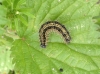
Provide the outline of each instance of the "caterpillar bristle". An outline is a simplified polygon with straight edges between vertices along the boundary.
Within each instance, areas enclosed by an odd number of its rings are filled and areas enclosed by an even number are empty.
[[[65,27],[65,26],[60,23],[56,21],[49,21],[45,23],[44,23],[41,27],[39,31],[39,33],[41,45],[42,48],[46,48],[47,43],[48,41],[49,33],[54,32],[58,33],[59,34],[63,37],[65,42],[68,43],[70,42],[71,38],[69,34],[69,33]]]

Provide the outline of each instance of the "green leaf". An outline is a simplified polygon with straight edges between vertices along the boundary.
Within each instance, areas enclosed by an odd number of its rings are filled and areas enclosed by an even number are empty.
[[[10,70],[8,69],[13,69],[12,60],[10,57],[10,55],[11,51],[9,51],[9,47],[5,46],[7,45],[4,45],[0,46],[0,73],[3,74],[8,72]],[[1,42],[1,41],[0,40],[0,42]]]
[[[14,41],[13,45],[11,49],[12,52],[13,62],[15,65],[15,71],[20,73],[23,74],[29,74],[27,73],[34,74],[99,74],[100,72],[100,63],[99,65],[100,57],[100,50],[99,52],[100,46],[100,41],[99,36],[100,38],[100,32],[96,30],[100,27],[97,25],[96,25],[92,18],[98,15],[100,11],[100,7],[98,3],[97,5],[98,0],[55,0],[32,0],[33,2],[33,16],[34,14],[35,18],[31,20],[33,20],[33,32],[29,32],[29,30],[22,30],[23,34],[20,39]],[[47,47],[45,49],[40,47],[39,36],[38,31],[39,33],[40,26],[47,21],[51,21],[50,20],[54,21],[55,20],[63,24],[68,30],[72,38],[70,44],[65,44],[63,41],[64,39],[60,37],[61,36],[54,33],[50,34]],[[30,25],[29,23],[28,28],[29,29],[32,24]],[[22,20],[24,24],[25,24],[25,19],[24,21]],[[59,70],[61,70],[62,68],[63,72]],[[31,4],[30,7],[32,4],[31,2]]]
[[[0,25],[3,25],[7,23],[8,21],[5,16],[6,16],[6,11],[4,7],[2,6],[0,6],[0,11],[1,9],[0,14]]]
[[[38,74],[36,73],[40,74],[42,72],[38,70],[39,68],[35,61],[34,56],[35,55],[37,54],[35,53],[40,53],[39,55],[41,56],[41,53],[37,51],[36,50],[32,50],[34,49],[28,45],[27,44],[26,42],[22,42],[25,40],[16,40],[14,43],[15,46],[12,47],[12,51],[13,51],[12,55],[14,56],[14,61],[13,59],[14,63],[16,60],[16,64],[15,65],[19,68],[17,70],[19,71],[20,68],[20,72],[24,74],[31,73]],[[17,50],[20,49],[19,51]],[[16,58],[19,57],[21,58]],[[26,51],[24,51],[25,49]],[[23,37],[23,39],[24,39],[24,38]],[[16,47],[16,45],[17,45],[17,46]],[[22,46],[21,47],[21,45],[22,45]],[[28,49],[29,50],[27,50],[27,49]],[[15,54],[16,54],[16,55],[15,56]],[[24,56],[24,57],[23,58],[23,56]],[[37,58],[38,58],[38,57],[37,56]],[[29,59],[29,60],[28,61],[28,59]],[[26,65],[26,63],[27,63],[27,64]],[[34,69],[34,67],[35,67],[35,68]],[[22,68],[23,68],[23,69],[22,70]]]
[[[96,25],[97,23],[100,27],[100,13],[99,16],[94,17],[95,21],[96,19]]]
[[[5,32],[3,28],[0,27],[0,36]]]
[[[30,13],[32,9],[33,8],[22,8],[18,10],[20,13],[20,14],[24,14],[28,16],[29,17],[33,18],[34,17],[32,13]]]
[[[6,37],[2,35],[1,37],[0,35],[0,73],[2,74],[6,73],[7,74],[9,70],[9,69],[13,69],[14,67],[12,63],[12,58],[10,58],[11,51],[9,49],[11,48],[11,44],[10,39],[8,42],[6,38]]]
[[[19,17],[18,15],[18,17],[23,24],[27,26],[27,24],[28,24],[26,19],[25,18],[25,17],[20,15]]]
[[[13,5],[14,9],[15,8],[18,6],[18,2],[21,0],[14,0]]]

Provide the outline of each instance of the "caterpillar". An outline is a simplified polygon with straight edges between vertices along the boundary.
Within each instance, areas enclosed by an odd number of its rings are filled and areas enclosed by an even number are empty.
[[[49,21],[47,22],[42,25],[41,26],[39,31],[39,35],[41,44],[39,45],[43,48],[46,48],[47,42],[47,37],[49,33],[53,31],[54,32],[59,32],[62,36],[67,44],[68,43],[69,43],[71,39],[70,35],[69,34],[69,33],[65,27],[65,26],[60,23],[56,21]]]

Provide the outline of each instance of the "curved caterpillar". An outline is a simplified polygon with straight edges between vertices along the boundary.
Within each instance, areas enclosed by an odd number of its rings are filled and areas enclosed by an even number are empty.
[[[64,25],[63,25],[56,21],[49,21],[45,23],[44,23],[41,27],[39,31],[40,40],[41,44],[40,44],[42,48],[46,48],[47,42],[47,36],[51,31],[55,32],[56,31],[60,33],[64,39],[66,43],[69,43],[71,39],[71,38],[68,31],[67,30]]]

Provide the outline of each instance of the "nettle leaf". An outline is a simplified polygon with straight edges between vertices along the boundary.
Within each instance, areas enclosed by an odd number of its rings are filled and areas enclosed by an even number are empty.
[[[4,6],[0,5],[0,11],[1,9],[0,14],[0,26],[6,24],[8,21],[5,16],[6,12],[6,8],[5,10]]]
[[[15,70],[16,72],[20,72],[22,74],[99,74],[100,72],[100,63],[99,65],[100,57],[100,41],[99,36],[100,38],[100,32],[96,30],[100,27],[97,25],[96,25],[92,18],[95,16],[97,16],[100,11],[100,7],[98,3],[97,4],[98,0],[56,0],[32,0],[31,3],[31,5],[35,6],[33,8],[33,13],[35,17],[36,18],[32,19],[34,21],[33,25],[34,32],[31,32],[30,34],[29,30],[25,30],[27,31],[22,33],[24,33],[21,39],[17,40],[14,41],[13,46],[11,50],[12,52],[13,62],[15,65]],[[42,24],[47,21],[48,21],[50,20],[54,21],[55,20],[63,24],[68,30],[72,38],[70,44],[66,44],[63,42],[63,38],[54,33],[55,34],[50,34],[47,47],[45,49],[40,47],[39,34],[39,29]],[[33,29],[30,26],[28,29],[30,28]],[[33,5],[32,2],[32,1],[33,1]]]

